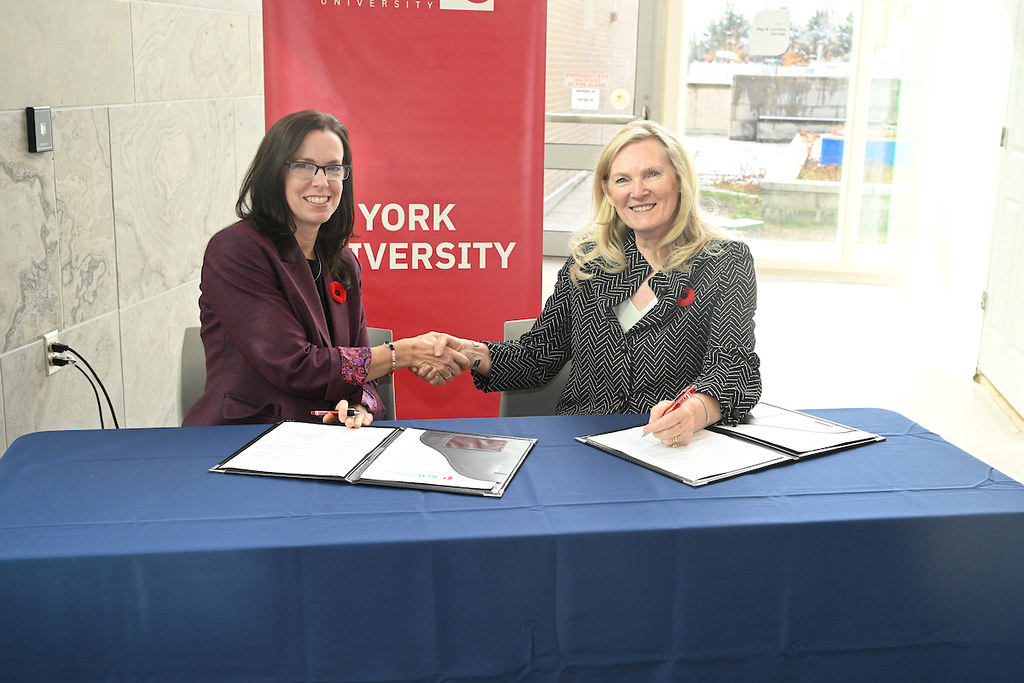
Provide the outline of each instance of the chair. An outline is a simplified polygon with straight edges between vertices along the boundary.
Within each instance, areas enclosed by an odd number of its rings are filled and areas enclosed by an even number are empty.
[[[200,335],[200,327],[195,326],[185,328],[183,337],[179,371],[178,414],[178,423],[182,422],[187,412],[204,391],[206,377],[205,352]]]
[[[199,333],[200,327],[187,327],[184,331],[179,371],[178,418],[179,424],[191,406],[200,396],[204,390],[206,377],[205,352]],[[393,376],[389,375],[378,379],[378,392],[386,407],[384,419],[396,419]],[[391,330],[379,328],[368,328],[369,346],[376,346],[392,340],[393,334]]]
[[[391,374],[377,379],[377,385],[378,393],[385,405],[385,413],[383,419],[390,420],[397,419],[395,403],[394,378]],[[391,329],[367,327],[370,347],[377,346],[389,341],[393,341],[393,333]]]
[[[554,415],[556,406],[566,383],[571,367],[571,361],[568,361],[554,378],[539,388],[501,392],[499,411],[499,417]],[[512,320],[504,322],[504,340],[509,341],[516,340],[533,326],[535,319]]]

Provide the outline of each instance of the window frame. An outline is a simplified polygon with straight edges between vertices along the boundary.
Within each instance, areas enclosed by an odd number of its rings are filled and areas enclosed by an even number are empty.
[[[620,115],[598,114],[545,114],[545,122],[623,125],[639,118],[656,120],[661,110],[662,96],[662,82],[666,55],[664,33],[661,29],[666,11],[665,0],[637,0],[637,45],[633,108],[631,114]],[[604,145],[544,143],[544,169],[592,171]],[[544,256],[569,256],[568,242],[569,232],[544,230]]]

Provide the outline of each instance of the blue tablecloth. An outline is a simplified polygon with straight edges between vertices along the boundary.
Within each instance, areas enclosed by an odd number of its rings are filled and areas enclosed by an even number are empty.
[[[888,437],[885,442],[743,476],[695,489],[579,443],[573,437],[643,422],[637,415],[447,420],[390,423],[539,438],[537,445],[501,499],[325,482],[208,473],[209,468],[260,433],[257,426],[48,432],[22,436],[0,457],[0,680],[360,681],[467,680],[551,681],[802,680],[1021,680],[1024,664],[1024,487],[894,412],[857,409],[808,411]]]

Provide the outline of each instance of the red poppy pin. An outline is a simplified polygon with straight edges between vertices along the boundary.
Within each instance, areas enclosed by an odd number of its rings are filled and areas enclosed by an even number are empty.
[[[332,281],[329,287],[330,296],[339,303],[345,303],[347,294],[345,290],[338,281]]]
[[[694,300],[696,295],[694,290],[690,287],[686,287],[684,291],[684,296],[679,297],[677,300],[677,304],[682,307],[689,306]]]

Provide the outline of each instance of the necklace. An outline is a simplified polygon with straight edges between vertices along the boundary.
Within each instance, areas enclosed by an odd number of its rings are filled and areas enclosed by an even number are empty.
[[[314,281],[318,281],[322,273],[322,263],[317,259],[316,261],[308,260],[312,271],[312,264],[316,262],[317,268],[316,273],[314,276]]]

